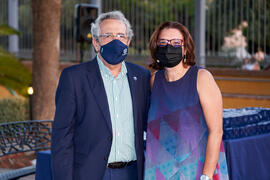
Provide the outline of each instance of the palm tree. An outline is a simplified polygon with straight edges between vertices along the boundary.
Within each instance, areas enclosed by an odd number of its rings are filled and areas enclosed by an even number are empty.
[[[55,108],[54,103],[54,99],[58,78],[58,74],[60,46],[60,26],[61,4],[61,0],[32,0],[33,26],[34,46],[32,75],[33,73],[33,87],[34,91],[33,100],[33,117],[35,120],[48,119],[53,119]]]

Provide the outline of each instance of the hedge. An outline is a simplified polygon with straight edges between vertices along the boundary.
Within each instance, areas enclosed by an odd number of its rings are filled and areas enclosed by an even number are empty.
[[[6,98],[4,99],[0,99],[0,123],[11,122],[18,121],[22,121],[29,120],[29,102],[27,98]]]

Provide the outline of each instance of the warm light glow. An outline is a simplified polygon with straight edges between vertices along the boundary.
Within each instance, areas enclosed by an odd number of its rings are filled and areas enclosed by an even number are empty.
[[[91,39],[92,38],[92,34],[90,33],[88,33],[87,36],[88,39]]]
[[[34,92],[32,87],[28,87],[27,90],[28,95],[33,95]]]

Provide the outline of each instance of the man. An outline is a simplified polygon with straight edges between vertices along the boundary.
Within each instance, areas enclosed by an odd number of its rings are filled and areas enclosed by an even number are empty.
[[[121,12],[117,11],[105,13],[100,15],[92,26],[91,31],[93,38],[93,45],[97,54],[96,58],[89,62],[69,67],[63,70],[59,82],[56,94],[56,111],[52,131],[52,168],[54,180],[132,180],[143,179],[143,166],[144,162],[143,141],[143,132],[146,125],[149,102],[150,83],[150,72],[142,67],[123,61],[126,57],[128,53],[128,47],[132,38],[133,34],[130,24]]]

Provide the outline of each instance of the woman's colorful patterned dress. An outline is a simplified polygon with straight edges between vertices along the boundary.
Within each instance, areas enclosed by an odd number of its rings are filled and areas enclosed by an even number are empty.
[[[146,152],[145,171],[145,180],[197,180],[201,177],[208,135],[208,130],[203,113],[197,90],[197,80],[198,66],[191,66],[184,76],[179,80],[172,82],[168,82],[165,78],[164,70],[159,71],[156,73],[151,98],[151,104],[148,117]],[[221,144],[219,159],[213,178],[215,180],[223,180],[228,179],[228,174],[226,161],[223,144]]]

